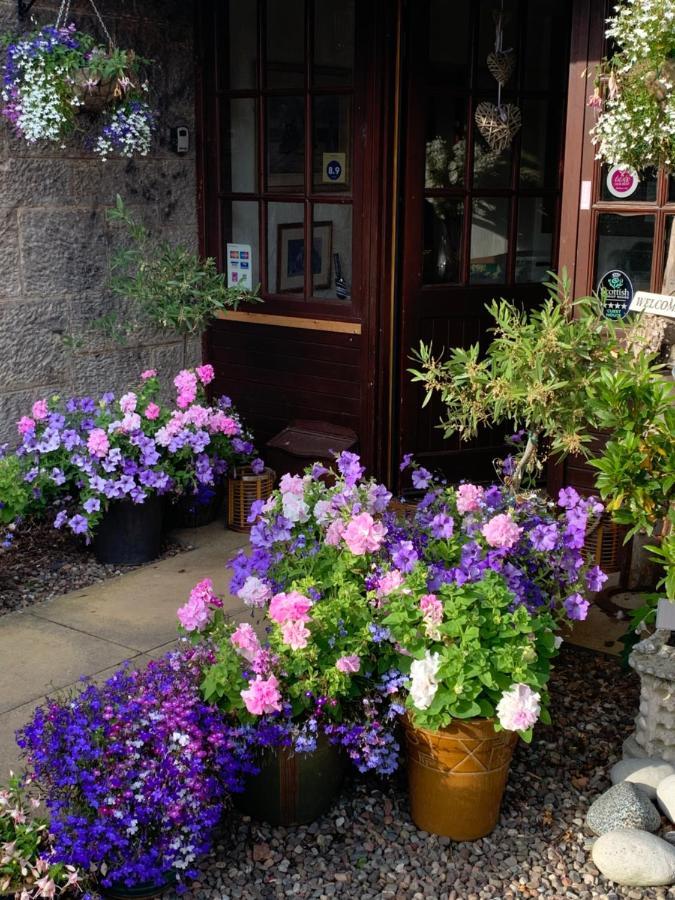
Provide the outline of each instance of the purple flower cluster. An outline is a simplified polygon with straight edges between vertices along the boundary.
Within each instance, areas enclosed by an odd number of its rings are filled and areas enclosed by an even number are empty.
[[[192,648],[171,653],[142,672],[119,671],[102,686],[90,685],[70,701],[52,701],[37,710],[31,722],[17,735],[32,776],[46,790],[54,846],[53,859],[96,872],[103,887],[120,884],[130,887],[143,883],[160,883],[173,876],[180,887],[196,874],[196,860],[210,849],[212,831],[222,815],[227,791],[241,789],[243,776],[256,770],[238,732],[229,732],[219,711],[202,700],[200,689],[203,665],[208,662],[208,650]]]

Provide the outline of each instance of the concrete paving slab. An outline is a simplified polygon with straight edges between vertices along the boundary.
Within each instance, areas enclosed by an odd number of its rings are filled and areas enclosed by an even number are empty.
[[[0,713],[6,712],[74,682],[82,675],[90,675],[119,663],[130,655],[136,655],[134,649],[36,616],[30,613],[14,613],[0,618]]]
[[[229,573],[224,566],[237,549],[248,544],[248,536],[228,531],[217,525],[201,529],[195,537],[192,532],[189,539],[197,545],[195,549],[141,568],[113,580],[91,586],[33,607],[31,613],[41,619],[79,630],[142,652],[148,651],[175,640],[177,632],[176,609],[186,601],[190,591],[197,582],[206,577],[212,578],[216,590],[224,599],[226,609],[240,607],[242,602],[228,594]]]

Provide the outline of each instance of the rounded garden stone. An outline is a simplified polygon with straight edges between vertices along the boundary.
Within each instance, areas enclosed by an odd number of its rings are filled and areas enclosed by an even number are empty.
[[[661,781],[657,790],[657,799],[658,805],[671,822],[675,822],[675,775],[671,775]]]
[[[658,830],[661,823],[660,815],[645,793],[630,782],[619,782],[595,800],[588,810],[586,823],[590,829],[599,835],[619,829],[639,829],[651,832]]]
[[[624,759],[616,763],[610,771],[610,777],[613,784],[621,782],[629,782],[634,784],[645,792],[650,798],[655,799],[658,785],[667,777],[675,774],[675,767],[662,759],[648,758],[646,759]]]
[[[592,860],[605,877],[621,885],[646,887],[651,886],[669,885],[675,882],[675,848],[660,838],[645,831],[630,829],[620,829],[603,834],[595,843],[592,850]]]

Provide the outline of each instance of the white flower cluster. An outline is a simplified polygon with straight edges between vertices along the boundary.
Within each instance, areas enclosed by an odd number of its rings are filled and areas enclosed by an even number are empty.
[[[54,75],[62,75],[63,71],[47,72],[44,58],[39,55],[28,55],[20,43],[17,49],[17,61],[22,70],[23,78],[19,97],[14,99],[17,110],[16,126],[27,142],[34,143],[40,140],[59,140],[68,121],[63,99],[58,90]],[[1,96],[5,102],[10,102],[12,98],[6,88]]]
[[[608,20],[607,37],[613,39],[620,48],[622,59],[619,71],[627,71],[633,66],[655,55],[666,58],[675,41],[675,0],[626,0],[615,7],[616,16]]]
[[[151,148],[153,128],[152,119],[146,106],[139,104],[139,109],[133,110],[123,107],[114,113],[109,124],[104,128],[95,145],[95,150],[104,160],[112,154],[116,153],[123,157],[131,158],[135,155],[146,156]]]
[[[641,169],[661,166],[672,167],[675,163],[675,67],[670,60],[675,47],[675,0],[626,0],[615,8],[616,16],[608,21],[607,36],[616,42],[619,51],[605,65],[605,75],[609,74],[609,95],[591,133],[591,138],[597,149],[596,157],[608,164]]]

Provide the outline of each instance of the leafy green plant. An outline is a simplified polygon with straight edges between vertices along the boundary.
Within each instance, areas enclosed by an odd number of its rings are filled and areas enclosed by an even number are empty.
[[[0,458],[0,499],[0,525],[9,525],[26,513],[30,507],[33,501],[31,489],[24,479],[24,470],[19,459],[14,454]]]
[[[628,526],[627,540],[638,532],[653,536],[659,523],[663,523],[660,544],[647,547],[665,569],[666,575],[661,583],[670,599],[675,600],[675,535],[672,531],[675,521],[675,409],[672,383],[665,380],[658,365],[645,356],[637,356],[630,372],[606,370],[601,371],[592,391],[592,398],[599,425],[612,433],[600,457],[589,462],[597,471],[596,484],[615,521]]]
[[[100,327],[112,337],[122,342],[146,323],[174,331],[186,338],[204,333],[210,323],[219,313],[237,309],[241,303],[261,302],[257,288],[253,291],[243,288],[227,286],[226,278],[217,268],[215,258],[203,259],[185,247],[162,242],[157,245],[152,239],[149,230],[128,211],[121,197],[117,194],[115,207],[108,211],[108,221],[122,224],[127,231],[128,243],[114,253],[111,263],[110,285],[114,293],[125,301],[131,301],[131,309],[122,318],[112,313],[99,320]]]
[[[494,338],[483,356],[478,342],[468,348],[453,348],[445,360],[434,355],[432,346],[421,345],[414,357],[421,367],[410,370],[414,381],[426,385],[425,406],[434,394],[439,394],[445,410],[441,425],[447,438],[456,432],[463,441],[475,437],[480,427],[509,424],[527,430],[528,440],[510,478],[513,488],[518,490],[524,475],[537,473],[542,467],[542,445],[545,438],[552,451],[560,457],[570,453],[587,455],[592,429],[598,425],[590,390],[599,367],[616,360],[621,354],[613,324],[603,317],[597,297],[586,297],[572,302],[567,274],[563,271],[561,278],[552,273],[552,281],[545,285],[549,293],[542,306],[530,311],[524,311],[508,300],[493,301],[487,308],[495,323],[492,331]]]

